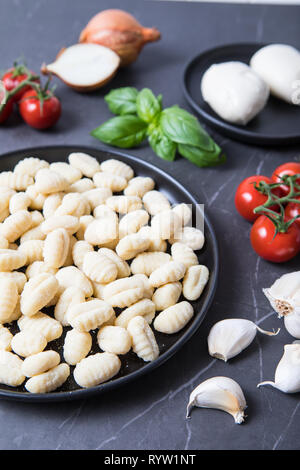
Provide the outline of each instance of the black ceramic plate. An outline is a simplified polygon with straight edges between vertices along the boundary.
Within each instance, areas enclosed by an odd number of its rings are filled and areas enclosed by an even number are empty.
[[[116,388],[140,376],[149,372],[163,363],[173,355],[197,330],[203,319],[215,293],[218,270],[218,255],[217,244],[213,229],[206,215],[204,219],[206,243],[199,253],[199,262],[208,266],[210,273],[210,279],[199,301],[193,302],[195,315],[188,325],[181,331],[173,335],[168,335],[155,332],[161,355],[154,361],[150,363],[146,363],[140,359],[131,351],[122,358],[122,366],[119,374],[107,383],[88,389],[80,389],[73,379],[72,374],[64,385],[57,391],[47,394],[29,394],[24,387],[13,388],[0,384],[0,397],[22,401],[59,401],[83,398]],[[18,161],[28,156],[35,156],[50,162],[59,161],[66,161],[68,153],[82,151],[90,154],[97,158],[100,162],[109,158],[116,158],[130,165],[134,170],[136,175],[143,176],[150,176],[156,181],[156,188],[162,191],[172,203],[184,202],[193,205],[194,217],[203,215],[196,206],[204,200],[198,201],[179,183],[170,176],[152,165],[134,157],[119,153],[79,146],[59,146],[55,147],[34,148],[22,150],[0,156],[0,171],[11,170],[16,165]],[[63,336],[50,344],[49,349],[55,349],[62,354],[62,346],[66,330]],[[92,353],[99,352],[95,339],[93,332],[93,346]],[[46,312],[51,314],[51,308]]]
[[[185,67],[183,78],[183,87],[185,96],[189,103],[198,114],[209,124],[216,128],[225,135],[244,142],[261,145],[270,145],[279,144],[283,145],[300,143],[300,110],[299,106],[290,105],[274,97],[270,97],[264,109],[252,120],[245,126],[241,126],[229,123],[225,121],[217,115],[203,99],[200,89],[200,85],[202,77],[206,70],[213,64],[228,61],[240,61],[248,64],[252,55],[259,49],[267,44],[253,43],[254,44],[243,43],[217,47],[202,53],[191,60]]]

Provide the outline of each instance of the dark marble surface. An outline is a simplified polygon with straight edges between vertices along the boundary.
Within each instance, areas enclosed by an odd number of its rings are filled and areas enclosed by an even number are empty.
[[[281,162],[300,158],[299,147],[281,148],[259,148],[236,143],[213,132],[215,138],[228,154],[228,163],[221,168],[199,169],[182,159],[170,164],[160,160],[145,146],[130,152],[164,169],[175,177],[203,202],[214,224],[220,247],[221,266],[218,289],[213,304],[197,334],[169,361],[151,374],[108,395],[81,402],[35,405],[0,401],[0,449],[299,449],[300,439],[299,423],[300,411],[299,395],[285,395],[272,388],[256,389],[256,384],[262,380],[272,379],[276,365],[282,354],[283,345],[293,340],[283,328],[275,339],[259,335],[249,348],[228,364],[212,359],[207,352],[206,340],[209,329],[215,322],[224,318],[237,317],[252,319],[265,329],[281,326],[260,289],[269,285],[282,273],[297,269],[298,260],[278,266],[260,260],[251,250],[248,237],[250,226],[236,214],[233,201],[234,190],[241,179],[255,173],[269,174]],[[285,6],[205,4],[149,1],[57,0],[0,0],[0,15],[1,70],[9,67],[14,59],[23,55],[34,70],[44,61],[51,61],[62,46],[76,42],[79,33],[90,17],[102,8],[121,7],[130,11],[146,26],[156,25],[162,32],[163,40],[147,47],[133,66],[119,73],[112,83],[112,87],[130,85],[138,87],[150,86],[156,93],[163,93],[165,105],[178,104],[186,107],[181,88],[181,76],[184,63],[195,54],[215,45],[240,41],[278,41],[300,46],[299,24],[300,7]],[[18,117],[0,129],[0,153],[20,148],[50,144],[83,144],[100,146],[89,134],[90,130],[110,116],[103,99],[104,90],[87,96],[76,94],[58,82],[57,92],[63,103],[63,117],[55,129],[45,132],[36,132],[23,124]],[[216,375],[225,375],[237,380],[244,390],[248,403],[247,420],[242,426],[235,425],[230,415],[214,410],[195,409],[191,420],[185,421],[185,407],[191,390],[203,380]]]

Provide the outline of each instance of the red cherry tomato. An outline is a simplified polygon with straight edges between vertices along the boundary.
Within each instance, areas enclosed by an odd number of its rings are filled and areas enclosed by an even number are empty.
[[[39,129],[46,129],[53,126],[58,120],[61,114],[61,105],[59,100],[50,91],[46,92],[46,96],[43,101],[42,105],[38,92],[34,90],[29,90],[24,94],[19,106],[20,113],[25,122],[34,128]]]
[[[277,167],[273,173],[272,176],[272,181],[278,183],[280,183],[281,179],[279,178],[285,175],[291,175],[300,174],[300,163],[294,162],[288,162]],[[289,192],[289,187],[285,185],[281,185],[279,188],[282,197],[287,195]],[[300,184],[300,179],[296,179],[297,183]]]
[[[295,222],[300,228],[300,197],[295,198],[299,200],[299,204],[297,203],[292,202],[288,203],[285,209],[285,216],[286,220],[290,220],[295,217],[298,216],[299,218],[295,220],[294,224]]]
[[[275,227],[272,221],[262,214],[255,222],[251,228],[250,237],[251,243],[254,250],[259,256],[266,260],[278,263],[287,261],[296,256],[300,250],[300,229],[298,225],[294,223],[289,227],[285,233],[277,233],[275,237]]]
[[[256,214],[252,211],[257,207],[265,203],[268,197],[255,189],[254,185],[255,181],[257,184],[261,181],[265,181],[266,183],[271,184],[272,180],[265,176],[259,175],[255,175],[247,178],[241,182],[236,191],[235,198],[235,205],[238,212],[242,216],[247,220],[252,222],[258,218],[261,214]],[[276,211],[276,207],[273,206],[269,208]],[[278,191],[273,191],[276,193]]]
[[[22,65],[19,65],[9,70],[3,75],[2,80],[7,91],[11,91],[15,89],[18,85],[27,79],[29,72],[26,67]],[[23,88],[17,93],[12,98],[14,102],[18,102],[27,91],[32,88],[28,85]],[[34,82],[39,83],[37,78]]]

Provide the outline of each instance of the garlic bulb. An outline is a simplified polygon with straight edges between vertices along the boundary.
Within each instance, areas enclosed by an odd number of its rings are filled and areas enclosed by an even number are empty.
[[[300,344],[296,343],[291,344],[284,345],[284,353],[276,369],[275,374],[275,381],[265,381],[258,384],[257,387],[266,385],[270,385],[279,390],[286,393],[295,393],[300,392]]]
[[[295,338],[300,339],[300,315],[294,314],[293,315],[289,315],[284,317],[284,321],[285,327],[289,333],[291,335]]]
[[[208,338],[208,344],[209,354],[212,356],[225,361],[237,355],[251,344],[256,335],[257,330],[264,334],[271,336],[278,334],[279,330],[275,333],[266,331],[259,328],[256,324],[249,320],[243,319],[226,319],[216,323],[211,329]]]
[[[189,417],[191,408],[195,406],[206,408],[212,408],[222,410],[232,415],[235,421],[235,423],[240,424],[244,421],[244,409],[247,407],[245,398],[241,387],[233,379],[220,376],[211,378],[203,382],[192,391],[187,408],[187,418]]]
[[[295,271],[297,272],[288,273],[284,275],[277,279],[271,287],[263,289],[263,293],[265,294],[269,301],[271,305],[278,314],[279,317],[285,316],[294,313],[300,314],[300,271]]]

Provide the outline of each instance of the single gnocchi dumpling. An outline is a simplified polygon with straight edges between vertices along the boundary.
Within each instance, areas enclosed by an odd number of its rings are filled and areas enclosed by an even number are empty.
[[[177,242],[172,245],[171,250],[172,257],[174,261],[182,262],[188,269],[191,266],[198,265],[198,257],[190,247],[183,243]]]
[[[66,178],[60,174],[47,168],[44,168],[39,170],[36,174],[35,179],[35,187],[38,192],[44,194],[49,194],[58,192],[66,190],[68,188],[69,184]]]
[[[89,178],[82,178],[82,179],[76,182],[69,186],[69,188],[64,192],[71,193],[84,193],[95,188],[95,185],[93,181]]]
[[[113,192],[119,192],[125,189],[127,185],[127,181],[124,177],[114,174],[106,172],[98,172],[93,176],[93,180],[96,187],[103,188],[108,188]]]
[[[100,171],[101,171],[100,165],[96,158],[93,157],[85,153],[79,152],[73,152],[75,153],[71,153],[68,157],[69,162],[72,167],[76,168],[81,171],[82,174],[87,177],[91,178],[95,175],[94,174]]]
[[[119,256],[124,260],[128,260],[133,258],[140,253],[146,251],[150,243],[149,239],[141,237],[138,233],[132,233],[134,234],[127,235],[120,240],[116,247],[116,251]]]
[[[94,251],[94,249],[92,245],[86,241],[82,240],[78,240],[74,245],[72,249],[72,255],[74,264],[82,271],[83,261],[86,254]]]
[[[43,256],[45,263],[49,266],[53,268],[59,268],[64,265],[66,260],[69,248],[70,242],[70,237],[68,232],[64,228],[60,228],[54,230],[48,234],[44,243],[43,252]]]
[[[40,169],[49,167],[49,163],[47,161],[39,159],[39,158],[32,157],[28,157],[19,161],[17,165],[15,166],[14,171],[15,174],[27,175],[33,177],[35,177],[36,174]]]
[[[119,225],[119,237],[120,239],[127,235],[135,233],[139,231],[141,227],[147,224],[149,219],[149,214],[144,210],[140,209],[135,211],[130,212],[121,218]]]
[[[129,306],[136,302],[144,297],[144,292],[143,288],[137,287],[133,287],[135,288],[130,288],[114,295],[108,300],[109,304],[113,307],[124,308]]]
[[[175,261],[171,261],[161,266],[151,273],[150,278],[149,276],[149,281],[152,287],[158,287],[165,284],[172,282],[178,281],[183,278],[185,273],[186,269],[185,265],[181,262]]]
[[[153,238],[163,239],[164,240],[169,239],[181,233],[182,227],[182,223],[181,219],[175,211],[171,210],[167,210],[160,212],[152,218],[151,223],[151,227],[153,235]]]
[[[33,210],[35,211],[31,211],[30,213],[32,221],[32,228],[39,226],[44,220],[44,218],[42,214],[39,210]]]
[[[0,350],[0,383],[13,387],[16,387],[20,385],[24,382],[25,378],[22,372],[22,365],[23,361],[15,354],[4,350]]]
[[[30,209],[41,210],[42,210],[44,204],[47,197],[47,195],[40,193],[37,189],[35,184],[32,184],[26,188],[26,193],[30,198],[31,200]]]
[[[24,289],[21,295],[21,310],[24,315],[31,316],[35,315],[41,309],[48,304],[58,291],[59,284],[55,276],[47,273],[42,273],[32,278],[25,284]]]
[[[182,292],[182,284],[179,282],[172,282],[163,285],[157,289],[155,291],[153,295],[152,300],[155,305],[155,309],[159,311],[165,310],[167,308],[177,303],[178,300]]]
[[[130,267],[126,261],[119,257],[117,253],[111,249],[103,247],[98,250],[98,253],[105,256],[111,260],[116,266],[117,268],[117,278],[124,278],[130,276],[131,272]]]
[[[98,206],[104,204],[108,198],[112,196],[112,191],[108,188],[97,188],[89,190],[83,193],[83,195],[89,203],[92,210],[93,210]]]
[[[188,268],[183,281],[183,294],[185,298],[192,301],[196,300],[200,297],[209,278],[209,271],[207,267],[203,265],[199,265],[197,266],[192,266]]]
[[[195,251],[199,250],[203,247],[205,239],[202,231],[196,228],[187,226],[183,228],[182,232],[177,235],[179,236],[172,237],[169,239],[169,243],[172,244],[178,242],[185,244]]]
[[[18,319],[18,326],[21,331],[28,330],[37,335],[41,334],[46,337],[47,342],[50,342],[58,338],[62,335],[63,331],[62,325],[58,321],[47,315],[39,311],[37,314],[31,317],[23,315]]]
[[[141,197],[135,196],[121,195],[119,196],[112,196],[106,200],[106,202],[107,206],[116,212],[120,214],[126,214],[130,212],[140,210],[142,207],[142,202],[140,198]]]
[[[114,159],[110,159],[103,161],[101,164],[101,170],[104,172],[112,174],[123,177],[124,178],[128,181],[133,178],[134,174],[133,169],[128,165],[118,160]]]
[[[36,354],[44,350],[47,345],[47,341],[45,336],[41,333],[34,332],[30,329],[26,329],[14,335],[11,342],[11,347],[14,352],[20,356],[25,357],[32,356],[30,355]]]
[[[65,162],[55,162],[50,164],[50,170],[54,171],[62,176],[67,180],[69,184],[72,184],[76,182],[81,179],[82,175],[82,172],[77,168],[68,164]]]
[[[43,351],[32,355],[25,358],[22,365],[22,373],[27,377],[32,377],[43,373],[56,366],[60,363],[60,356],[56,351],[48,350],[47,351]]]
[[[45,240],[46,236],[42,230],[41,225],[39,225],[30,229],[23,234],[20,239],[20,244],[30,240]]]
[[[18,251],[26,255],[26,261],[25,265],[28,265],[33,263],[34,262],[39,261],[43,261],[44,257],[43,251],[44,249],[44,241],[42,240],[29,240],[25,241],[19,245]]]
[[[84,239],[88,242],[93,245],[102,245],[113,241],[118,238],[118,221],[117,217],[109,216],[105,217],[97,218],[88,225],[85,231],[84,235]]]
[[[142,293],[143,298],[151,298],[153,294],[153,290],[150,284],[148,279],[146,275],[140,274],[136,274],[136,275],[129,277],[117,280],[110,283],[104,288],[103,292],[103,296],[104,300],[109,301],[115,296],[137,288],[141,290],[141,295]]]
[[[153,179],[149,177],[136,177],[132,179],[129,182],[128,186],[125,188],[124,193],[127,196],[137,196],[141,198],[148,192],[154,189],[155,183]]]
[[[64,363],[62,363],[53,368],[48,371],[30,378],[25,384],[25,388],[31,393],[48,393],[55,390],[63,385],[64,382],[66,381],[70,374],[70,369],[68,365]]]
[[[10,243],[14,242],[23,235],[26,231],[30,229],[32,224],[31,214],[26,210],[22,210],[14,213],[9,216],[5,220],[2,224],[1,229],[1,235],[5,237]]]
[[[130,320],[128,324],[127,329],[132,339],[132,347],[134,352],[142,359],[146,362],[154,361],[159,355],[159,348],[152,330],[145,319],[141,316],[136,316]]]
[[[11,279],[16,285],[18,293],[19,295],[23,290],[24,286],[27,281],[26,275],[24,273],[16,271],[12,271],[14,272],[0,272],[0,286],[3,279]]]
[[[63,291],[58,300],[55,306],[54,313],[55,319],[60,322],[64,326],[68,326],[69,324],[67,320],[67,312],[70,306],[80,303],[83,303],[85,300],[85,292],[78,287],[72,286]]]
[[[73,216],[69,215],[57,216],[54,215],[46,219],[41,225],[42,230],[46,235],[53,231],[54,230],[61,228],[63,228],[71,235],[77,232],[79,228],[79,221],[78,217]]]
[[[133,304],[121,312],[115,320],[114,324],[123,328],[127,328],[129,321],[136,316],[143,316],[150,325],[155,315],[155,304],[149,299],[143,299]]]
[[[6,323],[10,321],[11,314],[13,313],[18,301],[18,293],[17,286],[13,279],[6,278],[2,278],[0,281],[0,323]]]
[[[63,196],[64,193],[60,192],[62,193],[55,193],[47,196],[42,207],[43,211],[43,215],[45,219],[54,216],[56,210],[61,204]]]
[[[20,192],[15,194],[10,198],[9,205],[9,210],[11,214],[23,210],[27,210],[29,207],[31,203],[31,198],[24,192]]]
[[[99,347],[103,351],[120,355],[128,353],[131,348],[132,343],[131,336],[125,328],[118,326],[104,326],[99,329],[97,336],[97,339]]]
[[[55,211],[54,215],[56,216],[71,215],[79,218],[84,215],[89,215],[91,211],[91,207],[90,204],[83,194],[77,193],[67,193],[63,198],[61,204]]]
[[[192,217],[192,207],[191,203],[190,205],[183,203],[176,205],[172,210],[178,215],[181,220],[181,222],[183,226],[187,225],[190,221]]]
[[[18,250],[10,249],[0,249],[0,271],[5,272],[12,271],[18,269],[26,264],[26,255]]]
[[[7,172],[1,172],[0,175],[0,186],[5,186],[11,189],[13,189],[17,191],[23,191],[34,182],[32,177],[28,175],[15,173],[9,171]]]
[[[194,313],[192,305],[186,301],[181,302],[169,307],[161,312],[155,319],[153,323],[154,328],[158,331],[163,333],[170,334],[176,333],[186,326],[193,316]]]
[[[116,264],[108,257],[98,252],[90,252],[85,255],[82,267],[83,272],[85,273],[87,277],[93,281],[100,283],[108,283],[113,281],[117,278],[118,270]]]
[[[0,324],[0,350],[11,351],[11,341],[13,337],[13,336],[9,329]]]
[[[73,330],[68,331],[65,338],[64,344],[64,348],[63,352],[65,361],[71,365],[75,365],[88,355],[91,349],[92,345],[92,338],[90,334],[91,333],[79,331],[75,329],[71,329]]]
[[[143,197],[143,203],[145,208],[150,215],[154,216],[160,212],[168,210],[172,209],[171,208],[170,203],[167,198],[162,192],[156,190],[152,190],[147,192],[146,192]]]
[[[58,282],[59,286],[58,290],[60,294],[69,287],[77,287],[81,289],[84,293],[86,297],[90,297],[93,292],[93,287],[90,281],[84,273],[74,266],[69,266],[60,269],[56,274],[56,278]]]
[[[74,328],[80,331],[87,332],[95,329],[101,326],[101,324],[107,321],[112,315],[114,313],[112,307],[106,302],[99,299],[95,299],[82,303],[73,305],[68,308],[67,315],[67,320],[70,325]]]
[[[85,388],[93,387],[98,385],[109,380],[113,377],[118,374],[121,366],[121,362],[117,355],[112,353],[104,352],[91,355],[86,358],[82,359],[76,366],[74,370],[74,378],[77,384],[82,387]]]
[[[167,253],[161,252],[144,252],[137,255],[133,260],[131,264],[131,270],[134,275],[139,273],[147,275],[145,276],[150,276],[152,272],[164,264],[168,263],[172,260],[171,256]]]

